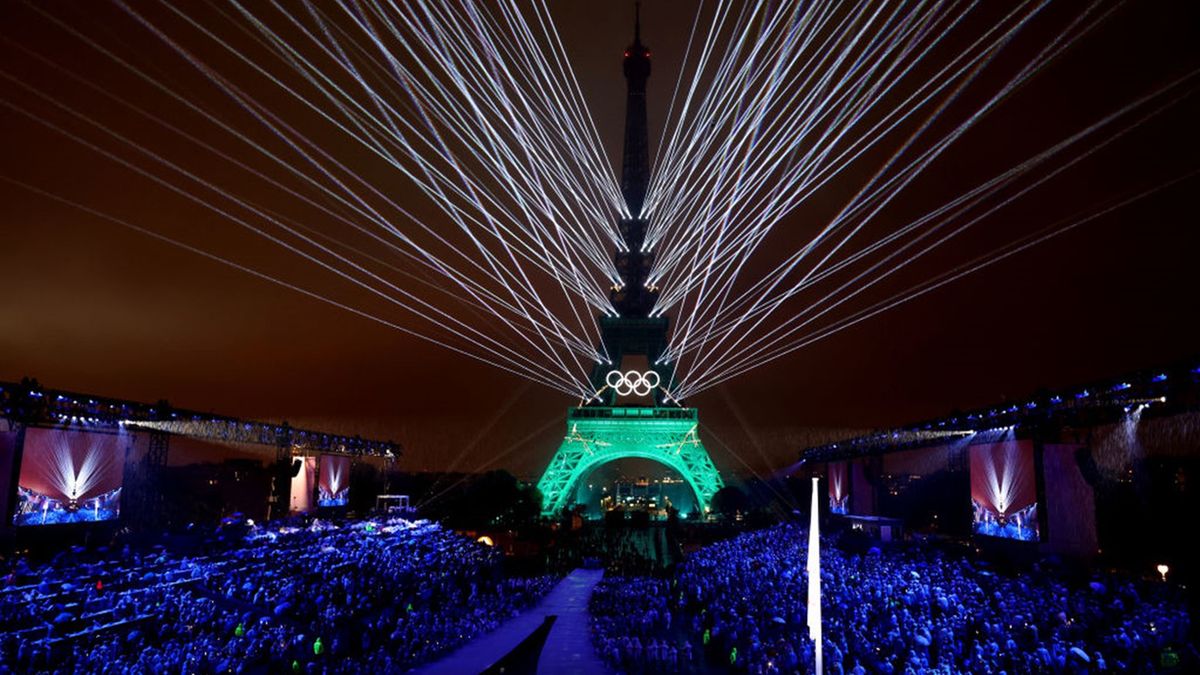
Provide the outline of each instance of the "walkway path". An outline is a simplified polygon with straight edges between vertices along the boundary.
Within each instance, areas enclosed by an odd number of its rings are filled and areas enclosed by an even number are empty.
[[[555,675],[605,675],[609,672],[594,651],[589,638],[587,605],[592,589],[603,576],[603,570],[576,569],[561,581],[534,607],[511,619],[489,634],[479,637],[438,661],[414,671],[421,675],[472,675],[481,673],[501,659],[537,629],[548,615],[557,616],[542,651],[537,668],[538,674]]]

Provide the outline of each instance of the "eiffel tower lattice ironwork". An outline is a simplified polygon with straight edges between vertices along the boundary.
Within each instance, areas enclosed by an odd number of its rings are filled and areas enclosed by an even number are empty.
[[[574,502],[574,493],[581,480],[602,464],[625,458],[653,459],[679,473],[692,489],[701,515],[708,514],[712,498],[724,483],[699,437],[697,409],[680,407],[669,395],[675,369],[662,358],[667,348],[668,317],[651,315],[659,290],[648,283],[655,253],[643,249],[648,223],[642,212],[650,174],[646,104],[646,83],[651,71],[650,52],[640,41],[640,15],[635,22],[635,38],[624,54],[623,70],[627,83],[627,103],[621,187],[629,215],[618,223],[624,245],[613,257],[622,281],[611,290],[611,301],[619,316],[599,317],[602,353],[608,358],[594,367],[590,381],[596,393],[592,400],[568,411],[568,432],[537,485],[543,496],[543,515],[553,516]]]

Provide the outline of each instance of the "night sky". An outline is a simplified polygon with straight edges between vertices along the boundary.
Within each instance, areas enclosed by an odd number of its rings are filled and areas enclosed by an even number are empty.
[[[0,380],[34,376],[48,387],[143,400],[168,399],[177,406],[397,440],[405,446],[405,465],[416,470],[506,468],[529,478],[540,472],[560,439],[569,397],[32,193],[0,180]],[[709,449],[722,470],[774,471],[795,461],[795,451],[841,430],[895,425],[1028,395],[1040,387],[1060,387],[1200,355],[1200,222],[1195,205],[1200,179],[1194,178],[699,395],[688,403],[699,407]],[[894,219],[923,212],[1118,106],[1200,67],[1200,9],[1195,2],[1129,2],[954,146],[895,207]],[[349,298],[354,291],[317,277],[309,267],[219,223],[213,216],[6,106],[0,108],[0,174],[300,282],[311,281]],[[1200,96],[1192,92],[1106,149],[988,221],[986,228],[914,270],[912,280],[927,278],[989,246],[1111,199],[1200,168]],[[7,78],[35,85],[163,153],[188,153],[177,138],[145,124],[28,53],[30,49],[107,91],[155,109],[187,129],[193,118],[22,2],[0,1],[0,100],[72,129],[84,129]],[[631,35],[630,2],[555,1],[553,15],[613,164],[619,160],[624,108],[620,56]],[[54,2],[44,11],[166,80],[194,102],[222,116],[237,112],[152,34],[107,2]],[[652,140],[660,133],[695,9],[694,3],[650,0],[643,9],[643,37],[654,53],[649,99]],[[799,210],[781,228],[784,245],[823,214],[820,203],[811,211]],[[1011,45],[1015,56],[1036,49],[1037,32]],[[385,178],[399,197],[417,199],[399,177]],[[1047,29],[1060,24],[1068,10],[1057,4],[1048,11]],[[196,157],[197,170],[220,173],[221,165]],[[239,39],[227,21],[213,25]]]

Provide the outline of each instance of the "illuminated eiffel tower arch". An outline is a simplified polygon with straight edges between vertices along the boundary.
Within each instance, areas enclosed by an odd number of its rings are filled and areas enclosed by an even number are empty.
[[[681,407],[668,396],[675,370],[661,359],[667,347],[668,318],[649,316],[659,292],[646,282],[654,262],[654,252],[642,250],[648,222],[640,216],[649,179],[649,160],[645,90],[650,71],[649,51],[640,41],[640,22],[635,24],[635,41],[626,49],[623,67],[628,86],[626,122],[621,187],[631,217],[619,223],[625,246],[613,258],[623,283],[611,290],[611,301],[620,316],[599,318],[603,354],[608,358],[593,369],[591,382],[597,393],[588,405],[568,410],[567,434],[537,485],[543,496],[543,515],[553,516],[571,503],[576,485],[599,465],[623,458],[642,458],[656,461],[678,472],[693,489],[701,517],[709,512],[712,497],[724,484],[699,436],[697,410]]]
[[[601,465],[621,458],[642,458],[656,461],[676,471],[689,483],[695,494],[700,515],[708,513],[712,498],[724,484],[697,433],[697,416],[695,408],[618,407],[572,408],[568,416],[568,433],[538,484],[543,496],[543,510],[546,515],[558,513],[570,503],[574,491],[580,480]]]

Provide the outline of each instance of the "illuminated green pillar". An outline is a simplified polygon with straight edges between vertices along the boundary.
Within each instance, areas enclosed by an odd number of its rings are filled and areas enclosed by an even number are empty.
[[[701,514],[708,514],[713,496],[724,484],[699,437],[697,411],[693,408],[645,407],[585,407],[569,409],[567,424],[567,434],[539,482],[538,487],[543,496],[543,515],[554,516],[570,503],[573,492],[581,479],[600,465],[623,458],[642,458],[656,461],[678,472],[692,488]]]

